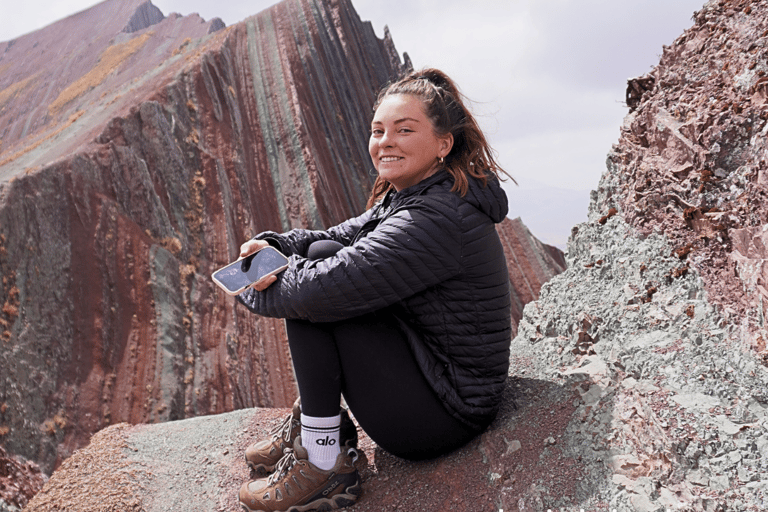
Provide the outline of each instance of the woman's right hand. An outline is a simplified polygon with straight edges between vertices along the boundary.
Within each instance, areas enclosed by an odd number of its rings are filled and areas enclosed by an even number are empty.
[[[257,252],[262,249],[269,246],[269,243],[263,240],[250,240],[241,245],[240,250],[240,255],[239,260]],[[251,287],[257,291],[263,291],[277,280],[277,276],[272,275],[252,284]]]

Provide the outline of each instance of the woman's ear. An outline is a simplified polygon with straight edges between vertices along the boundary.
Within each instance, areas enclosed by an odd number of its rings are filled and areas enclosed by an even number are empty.
[[[446,136],[440,138],[440,150],[439,157],[446,157],[450,152],[452,148],[454,141],[453,135],[449,132]]]

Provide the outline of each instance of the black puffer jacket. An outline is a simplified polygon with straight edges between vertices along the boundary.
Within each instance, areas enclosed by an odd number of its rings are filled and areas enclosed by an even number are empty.
[[[487,426],[496,414],[507,374],[511,333],[510,289],[505,256],[494,225],[504,219],[508,208],[506,196],[496,179],[489,179],[487,187],[471,177],[469,191],[464,197],[450,191],[454,179],[445,171],[441,171],[419,183],[399,192],[390,192],[381,203],[359,216],[325,231],[293,230],[283,234],[265,232],[256,237],[270,241],[291,257],[289,267],[265,292],[245,291],[238,299],[253,312],[264,316],[305,319],[316,322],[336,321],[387,308],[396,316],[426,377],[453,415],[478,430]],[[303,257],[312,242],[325,239],[336,240],[345,246],[334,257],[312,262]]]

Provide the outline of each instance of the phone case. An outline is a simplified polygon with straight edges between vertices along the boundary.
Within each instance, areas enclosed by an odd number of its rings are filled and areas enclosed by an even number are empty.
[[[217,270],[211,275],[212,280],[228,294],[233,296],[241,293],[256,282],[273,275],[280,273],[288,267],[288,258],[279,251],[273,247],[265,247],[265,248],[245,258],[240,259]]]

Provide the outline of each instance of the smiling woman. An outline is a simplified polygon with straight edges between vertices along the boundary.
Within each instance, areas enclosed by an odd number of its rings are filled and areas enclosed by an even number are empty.
[[[466,194],[468,185],[467,176],[478,178],[485,186],[488,172],[499,179],[503,175],[514,181],[496,162],[494,153],[474,117],[468,109],[456,84],[444,73],[435,69],[424,69],[388,86],[382,90],[374,107],[375,113],[369,147],[372,159],[379,173],[368,206],[389,189],[399,190],[399,175],[411,172],[422,179],[431,175],[440,167],[444,167],[454,179],[453,191],[457,191],[462,195]],[[385,162],[379,160],[381,155],[388,156],[390,161],[397,161],[391,156],[399,156],[396,149],[384,145],[403,144],[408,148],[421,144],[419,161],[411,157],[405,166],[383,167],[384,175],[378,166]],[[384,137],[388,120],[390,137]],[[428,161],[435,154],[436,160]],[[395,181],[388,179],[394,175]],[[408,186],[409,179],[403,183]]]
[[[285,233],[263,232],[241,247],[242,258],[271,245],[291,257],[285,272],[258,282],[238,299],[254,313],[286,319],[286,329],[300,396],[292,412],[272,437],[248,447],[244,457],[253,469],[272,475],[243,484],[239,497],[244,510],[273,512],[298,509],[331,509],[352,504],[361,492],[359,476],[353,464],[357,439],[356,427],[340,404],[342,395],[360,426],[382,448],[399,457],[415,460],[441,456],[467,443],[485,429],[497,414],[507,374],[511,333],[511,303],[506,258],[494,225],[506,217],[508,200],[499,183],[501,169],[496,165],[491,150],[454,84],[443,72],[430,68],[408,75],[383,90],[375,105],[369,148],[378,176],[366,213],[324,231],[295,229]]]
[[[369,145],[369,150],[374,166],[382,179],[388,182],[398,191],[413,185],[434,174],[440,167],[453,144],[452,134],[437,136],[430,121],[423,111],[421,102],[416,96],[396,94],[385,98],[379,106],[374,117]]]

